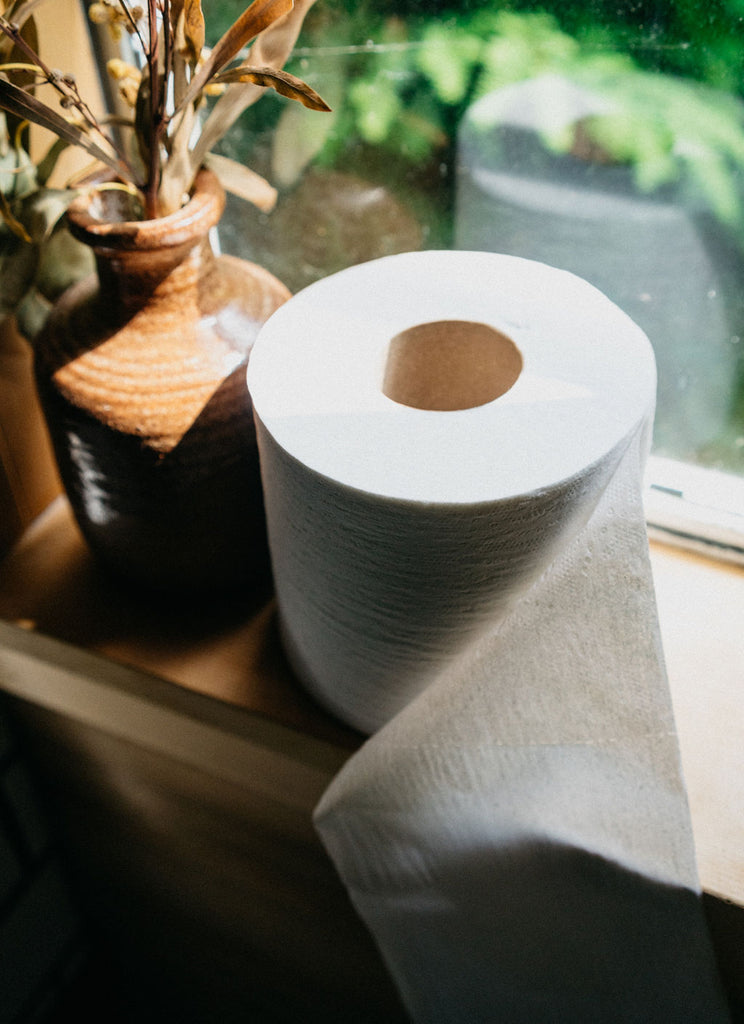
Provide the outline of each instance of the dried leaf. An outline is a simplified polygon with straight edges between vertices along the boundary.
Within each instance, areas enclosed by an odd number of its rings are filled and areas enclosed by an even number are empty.
[[[219,98],[205,122],[192,154],[192,164],[195,169],[202,163],[206,155],[246,109],[253,104],[265,94],[265,90],[257,85],[234,85]],[[316,0],[295,0],[292,10],[272,24],[257,37],[251,49],[251,58],[258,66],[282,67],[289,57],[301,30],[303,19]]]
[[[171,28],[174,29],[177,22],[185,5],[185,0],[169,0],[167,7]]]
[[[222,68],[239,53],[241,49],[278,19],[291,11],[293,7],[293,0],[253,0],[253,2],[222,37],[213,49],[209,59],[211,66],[210,77],[213,72]]]
[[[263,177],[247,167],[231,159],[215,154],[208,154],[204,164],[217,176],[225,190],[253,204],[263,212],[268,213],[273,209],[276,203],[278,192]]]
[[[253,2],[226,32],[218,42],[194,77],[182,103],[189,103],[199,94],[212,77],[236,56],[241,49],[278,19],[289,13],[293,6],[293,0],[253,0]]]
[[[67,188],[63,189],[51,189],[47,188],[38,190],[25,199],[23,218],[34,240],[38,242],[45,242],[59,226],[66,209],[74,199],[76,194],[75,190]]]
[[[27,53],[19,46],[9,38],[3,36],[3,41],[10,46],[6,48],[0,47],[0,54],[7,55],[8,63],[27,67],[25,71],[19,69],[7,72],[8,81],[21,88],[33,94],[39,69],[28,63],[29,59]],[[39,41],[35,19],[31,16],[29,11],[23,23],[20,23],[20,35],[23,40],[33,51],[38,52]],[[15,136],[19,127],[23,123],[23,119],[12,116],[8,120],[8,130],[11,136]]]
[[[205,21],[201,4],[201,0],[172,0],[169,8],[171,25],[176,51],[194,68],[198,63],[205,41]]]
[[[256,86],[236,86],[226,91],[217,101],[205,120],[193,149],[191,158],[194,171],[203,163],[206,155],[227,132],[244,108],[242,104],[242,94],[246,92],[262,95],[265,91]]]
[[[28,232],[22,223],[14,216],[9,203],[4,193],[0,191],[0,215],[4,223],[15,235],[26,243],[30,243],[32,240]]]
[[[258,66],[283,67],[291,54],[301,30],[305,16],[317,0],[296,0],[291,12],[279,19],[257,37],[251,50],[251,61]]]
[[[185,95],[188,88],[189,78],[187,70],[191,65],[189,59],[176,47],[174,50],[172,58],[172,66],[173,76],[172,75],[174,103],[176,107],[180,106],[181,100]]]
[[[198,63],[205,41],[205,21],[200,0],[185,0],[183,15],[184,29],[184,35],[192,53],[194,66]]]
[[[180,116],[177,129],[171,137],[168,158],[163,167],[158,195],[159,199],[160,215],[166,215],[183,206],[184,197],[189,191],[194,177],[190,158],[189,145],[196,117],[193,108],[187,108]]]
[[[172,0],[169,9],[174,43],[172,56],[173,90],[174,106],[176,110],[180,108],[189,86],[190,74],[193,75],[200,59],[205,40],[205,24],[200,0]]]
[[[320,118],[309,117],[297,104],[285,105],[272,136],[271,167],[271,179],[284,188],[295,184],[305,169],[322,149],[337,122],[337,116],[332,112],[328,117]]]
[[[168,7],[168,11],[171,30],[175,38],[178,23],[184,8],[185,0],[170,0]]]
[[[119,161],[96,144],[80,129],[63,118],[57,112],[23,90],[18,88],[0,77],[0,108],[16,116],[48,129],[56,135],[73,145],[79,146],[87,151],[93,157],[120,173],[124,172]]]
[[[254,84],[264,88],[272,88],[285,97],[299,101],[305,106],[311,109],[328,112],[330,108],[315,90],[300,79],[284,71],[268,67],[255,67],[248,65],[241,66],[222,72],[212,80],[216,83],[232,84],[230,83]]]

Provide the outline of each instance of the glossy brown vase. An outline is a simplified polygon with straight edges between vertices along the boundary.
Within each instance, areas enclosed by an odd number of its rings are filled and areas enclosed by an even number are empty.
[[[118,193],[104,192],[76,201],[68,212],[72,234],[93,248],[98,274],[72,287],[62,296],[37,344],[35,363],[37,383],[64,485],[83,534],[98,557],[117,572],[152,587],[175,591],[265,584],[269,574],[261,485],[251,403],[245,382],[247,358],[260,325],[290,296],[286,288],[262,268],[230,256],[214,256],[207,237],[224,210],[224,194],[213,174],[201,172],[189,203],[173,215],[152,221],[106,221],[102,207]]]

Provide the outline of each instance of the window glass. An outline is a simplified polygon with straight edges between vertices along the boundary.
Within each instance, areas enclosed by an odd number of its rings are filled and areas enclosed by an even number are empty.
[[[501,4],[428,0],[319,0],[310,12],[289,69],[310,83],[334,107],[331,115],[317,114],[269,93],[243,116],[220,148],[266,176],[280,190],[277,206],[267,215],[233,199],[221,233],[223,249],[260,261],[295,290],[345,266],[382,255],[418,248],[476,248],[516,254],[569,269],[600,287],[646,330],[655,348],[660,375],[654,449],[661,455],[744,474],[744,103],[740,97],[743,0],[639,0]],[[246,6],[241,0],[203,0],[212,42]]]

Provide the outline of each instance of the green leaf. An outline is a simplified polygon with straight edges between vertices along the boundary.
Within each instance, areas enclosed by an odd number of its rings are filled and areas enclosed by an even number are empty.
[[[431,82],[438,97],[443,102],[451,105],[459,103],[464,99],[474,70],[477,64],[482,46],[481,40],[470,32],[454,30],[440,24],[434,24],[428,28],[424,35],[422,46],[416,57],[417,66]]]
[[[477,96],[481,96],[505,85],[547,72],[564,73],[570,68],[579,54],[579,44],[574,38],[561,31],[555,18],[546,14],[532,14],[524,15],[503,11],[495,19],[494,32],[485,44],[482,57],[483,67],[478,83]]]
[[[45,189],[36,191],[23,202],[21,215],[30,232],[32,242],[14,250],[3,246],[0,240],[0,305],[11,305],[27,338],[32,338],[42,326],[54,300],[68,287],[94,270],[94,257],[88,246],[76,241],[68,231],[63,215],[76,193],[71,189]],[[3,255],[7,255],[8,265],[3,262]],[[6,279],[6,270],[10,276]]]
[[[0,190],[9,201],[23,197],[35,189],[37,185],[35,168],[29,155],[21,148],[9,148],[0,158]]]
[[[23,216],[31,226],[37,245],[26,247],[36,252],[33,279],[27,282],[26,289],[15,311],[25,336],[31,340],[43,325],[54,301],[71,285],[93,272],[95,265],[94,257],[89,247],[75,240],[67,228],[63,215],[75,194],[72,190],[57,190],[41,189],[26,202]]]
[[[388,80],[380,78],[375,80],[357,80],[350,89],[349,98],[357,113],[357,126],[360,134],[364,140],[372,144],[379,144],[385,140],[402,109],[402,102],[393,84]]]
[[[64,214],[67,208],[77,195],[76,189],[55,189],[43,188],[35,191],[23,203],[23,219],[36,243],[44,244],[54,232],[58,230]]]
[[[720,221],[733,226],[741,226],[742,212],[742,202],[739,190],[736,186],[729,169],[719,153],[703,149],[690,160],[688,165],[691,178],[700,192],[706,199]]]
[[[77,241],[69,232],[64,218],[59,217],[41,247],[41,254],[34,285],[42,295],[50,301],[54,301],[71,285],[92,273],[95,268],[95,259],[90,247]]]
[[[17,305],[14,310],[16,320],[21,333],[29,342],[33,342],[45,325],[54,304],[44,297],[32,283]]]

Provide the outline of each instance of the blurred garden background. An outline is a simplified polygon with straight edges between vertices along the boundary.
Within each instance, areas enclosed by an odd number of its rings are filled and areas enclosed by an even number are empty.
[[[744,0],[666,0],[512,3],[424,0],[316,0],[289,66],[329,102],[334,113],[321,116],[269,93],[240,118],[221,150],[261,172],[280,190],[276,208],[268,215],[233,199],[221,233],[222,247],[266,265],[294,291],[348,265],[403,250],[447,247],[489,249],[542,260],[581,275],[600,287],[647,331],[656,351],[660,377],[655,440],[657,454],[744,474]],[[212,43],[245,7],[243,0],[202,0]]]

